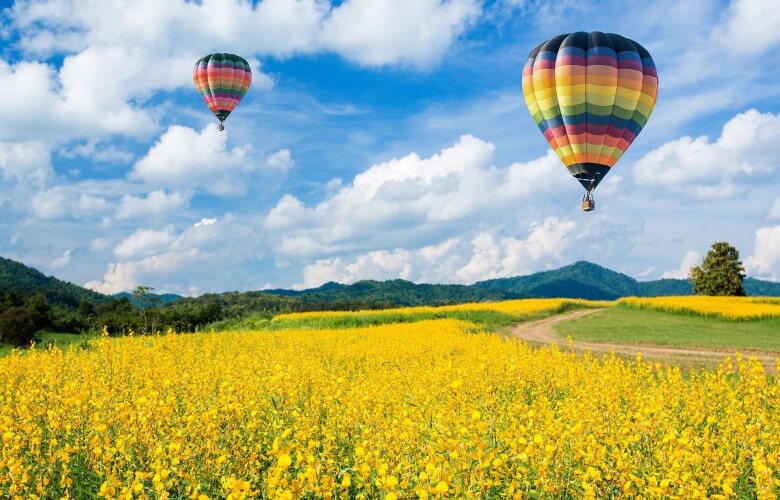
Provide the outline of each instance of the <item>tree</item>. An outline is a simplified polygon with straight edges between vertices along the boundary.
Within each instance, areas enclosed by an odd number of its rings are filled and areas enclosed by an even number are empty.
[[[155,333],[157,328],[157,315],[154,308],[159,302],[160,298],[151,293],[154,289],[152,286],[139,285],[132,293],[139,307],[139,312],[142,318],[143,324],[143,329],[142,333],[145,335]]]
[[[739,251],[727,242],[716,242],[712,246],[700,266],[691,267],[689,278],[692,283],[694,294],[700,295],[723,296],[745,296],[745,291],[743,286],[744,274],[744,268],[739,258]]]
[[[52,309],[45,295],[41,293],[37,293],[26,300],[26,307],[34,323],[36,331],[52,325],[54,318]]]
[[[26,307],[13,306],[3,311],[0,315],[0,339],[5,343],[17,346],[24,346],[29,344],[34,338],[36,327],[32,316]]]

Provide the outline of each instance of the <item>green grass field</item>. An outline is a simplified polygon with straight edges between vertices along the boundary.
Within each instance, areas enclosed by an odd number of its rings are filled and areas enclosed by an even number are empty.
[[[434,319],[453,318],[474,323],[484,330],[493,331],[515,323],[519,320],[511,315],[490,311],[462,311],[407,313],[382,313],[378,311],[358,313],[341,316],[332,316],[289,319],[281,318],[270,319],[261,317],[251,317],[236,321],[228,320],[213,324],[208,328],[216,331],[239,330],[250,330],[271,331],[285,329],[345,329],[388,324],[415,322]]]
[[[64,350],[72,346],[80,347],[85,345],[93,337],[89,335],[81,335],[65,333],[49,332],[42,332],[37,334],[35,338],[36,344],[36,348],[45,348],[52,344],[57,345],[60,349]],[[14,347],[6,344],[0,344],[0,356],[6,355],[11,353]]]
[[[701,317],[625,307],[616,307],[555,325],[555,329],[564,340],[568,336],[579,341],[632,344],[651,344],[667,346],[752,349],[767,351],[780,351],[780,319],[770,319],[751,321],[732,321],[708,317]]]

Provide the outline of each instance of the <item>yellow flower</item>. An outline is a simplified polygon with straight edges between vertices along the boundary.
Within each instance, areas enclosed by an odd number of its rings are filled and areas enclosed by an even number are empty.
[[[278,456],[278,466],[285,469],[291,466],[292,460],[290,455],[285,453]]]

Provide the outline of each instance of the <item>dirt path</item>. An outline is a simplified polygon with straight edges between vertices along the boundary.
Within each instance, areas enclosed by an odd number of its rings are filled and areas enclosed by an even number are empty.
[[[612,353],[633,356],[639,351],[644,359],[652,359],[668,361],[672,360],[694,365],[709,365],[718,364],[725,356],[734,355],[735,350],[717,350],[710,348],[698,348],[692,347],[686,348],[629,344],[599,343],[579,341],[572,341],[571,345],[574,349],[596,353]],[[519,324],[512,329],[512,335],[533,344],[558,344],[566,347],[567,341],[559,336],[553,327],[555,324],[598,312],[605,309],[583,309],[538,320]],[[753,356],[763,364],[768,373],[776,373],[775,361],[780,355],[763,352],[741,350],[744,357]]]

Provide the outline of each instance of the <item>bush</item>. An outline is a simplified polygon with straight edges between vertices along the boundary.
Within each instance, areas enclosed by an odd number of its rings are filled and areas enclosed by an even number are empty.
[[[15,306],[7,309],[0,314],[0,339],[5,343],[17,346],[24,346],[29,344],[33,340],[36,329],[35,321],[31,313],[24,307]]]

